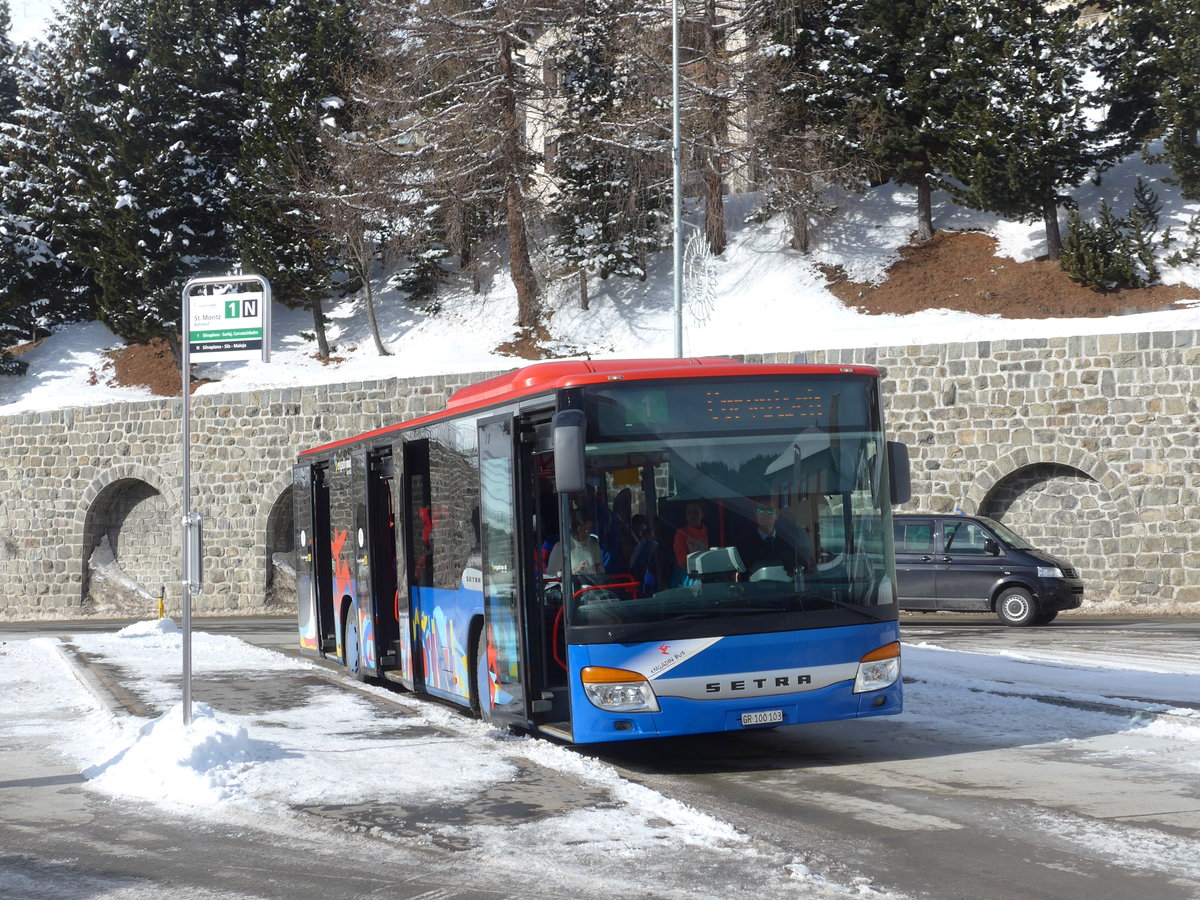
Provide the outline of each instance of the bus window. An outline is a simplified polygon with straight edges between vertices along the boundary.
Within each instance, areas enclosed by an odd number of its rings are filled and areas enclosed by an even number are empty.
[[[828,436],[819,432],[745,436],[711,435],[689,438],[603,443],[589,447],[589,491],[579,505],[594,521],[594,536],[614,560],[606,569],[611,581],[631,569],[632,517],[637,514],[656,524],[657,577],[638,578],[638,603],[617,603],[619,591],[595,591],[576,607],[578,623],[665,622],[703,610],[714,618],[743,618],[763,613],[801,613],[849,604],[866,608],[891,602],[890,591],[878,591],[887,573],[878,488],[882,481],[878,468],[885,456],[878,435],[848,432],[840,434],[835,454]],[[728,548],[737,552],[708,558],[709,572],[690,572],[688,558],[698,551]],[[757,537],[772,546],[769,561],[755,547]],[[752,595],[757,602],[714,607],[713,602],[743,600]],[[617,490],[607,502],[618,472],[623,482],[637,481]],[[636,480],[626,475],[630,462],[639,462]],[[642,484],[653,486],[653,504],[641,488]],[[657,516],[652,520],[646,515],[652,504]],[[723,570],[710,569],[720,559]]]

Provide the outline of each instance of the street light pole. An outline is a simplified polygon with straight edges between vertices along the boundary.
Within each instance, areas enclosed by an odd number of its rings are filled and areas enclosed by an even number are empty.
[[[679,53],[680,49],[679,18],[679,0],[672,0],[672,149],[673,171],[673,305],[674,327],[674,356],[681,359],[683,355],[682,318],[682,196],[680,120],[680,76]]]

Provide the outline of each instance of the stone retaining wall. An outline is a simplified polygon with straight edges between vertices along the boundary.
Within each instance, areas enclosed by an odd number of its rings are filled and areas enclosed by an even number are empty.
[[[1200,360],[1196,331],[1002,341],[747,356],[753,362],[867,363],[884,370],[890,432],[912,448],[915,498],[906,509],[991,514],[1082,569],[1091,598],[1120,598],[1162,611],[1200,606],[1200,462],[1197,458]],[[0,616],[11,619],[135,613],[112,598],[113,575],[106,571],[104,591],[90,591],[89,561],[105,537],[122,575],[142,586],[128,597],[134,607],[165,587],[168,611],[179,610],[180,412],[177,398],[0,418]],[[273,556],[291,551],[291,466],[298,450],[441,409],[452,391],[494,372],[258,391],[197,397],[192,400],[193,507],[205,516],[205,588],[194,600],[196,615],[262,612],[278,589]]]

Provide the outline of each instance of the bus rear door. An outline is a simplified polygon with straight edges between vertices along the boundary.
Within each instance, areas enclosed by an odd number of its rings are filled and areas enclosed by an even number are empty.
[[[293,490],[296,557],[295,561],[298,622],[301,649],[315,654],[318,650],[319,640],[318,636],[316,587],[313,575],[314,569],[314,535],[312,517],[313,505],[312,488],[313,468],[307,464],[299,464],[293,468]]]

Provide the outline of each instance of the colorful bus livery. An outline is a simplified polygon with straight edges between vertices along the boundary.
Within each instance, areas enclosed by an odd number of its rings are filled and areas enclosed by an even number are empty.
[[[867,367],[752,365],[724,359],[545,362],[459,390],[445,411],[302,452],[295,468],[298,620],[302,651],[339,661],[352,676],[384,678],[471,709],[489,721],[578,743],[747,729],[899,713],[902,705],[890,505],[908,499],[908,461],[904,446],[884,440],[877,371]]]

